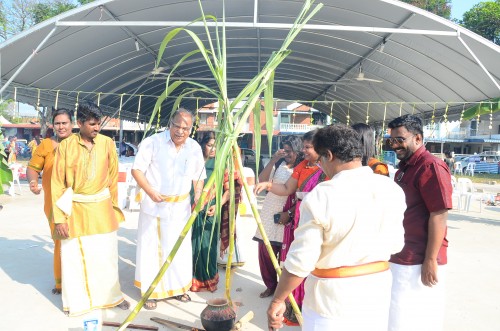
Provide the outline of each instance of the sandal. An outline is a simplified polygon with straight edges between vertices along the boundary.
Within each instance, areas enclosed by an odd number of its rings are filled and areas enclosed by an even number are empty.
[[[183,293],[185,294],[174,296],[173,298],[177,300],[185,303],[191,301],[191,300],[190,296],[186,293]]]
[[[62,289],[54,288],[52,290],[52,294],[59,295],[62,293]]]
[[[144,303],[143,307],[147,310],[155,310],[157,308],[157,304],[156,300],[148,300]]]
[[[268,288],[263,292],[259,294],[260,298],[265,298],[270,296],[274,294],[275,290],[274,289],[270,289]]]
[[[121,303],[116,306],[117,307],[123,310],[128,310],[130,308],[130,304],[127,300],[123,300]]]

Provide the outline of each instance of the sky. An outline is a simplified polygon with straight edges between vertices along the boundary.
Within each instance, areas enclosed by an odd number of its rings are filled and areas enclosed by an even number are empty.
[[[463,15],[463,13],[467,11],[473,7],[473,6],[478,3],[483,1],[480,0],[452,0],[452,5],[451,18],[462,19]],[[482,0],[485,1],[487,0]]]

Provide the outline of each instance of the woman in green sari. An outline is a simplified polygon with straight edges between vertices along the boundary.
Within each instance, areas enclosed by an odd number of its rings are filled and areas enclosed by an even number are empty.
[[[215,200],[213,199],[200,212],[193,224],[192,231],[193,267],[193,277],[191,289],[192,292],[198,292],[205,289],[212,292],[216,291],[219,278],[217,267],[217,245],[219,238],[216,224],[214,224],[214,214],[208,211],[211,206],[215,205]],[[207,178],[209,178],[214,170],[215,160],[215,136],[212,131],[204,136],[200,144],[204,155]]]

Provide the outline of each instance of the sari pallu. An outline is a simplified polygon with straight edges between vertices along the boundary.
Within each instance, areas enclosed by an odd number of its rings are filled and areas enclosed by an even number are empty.
[[[221,224],[220,231],[221,229],[220,246],[220,252],[223,253],[229,248],[230,224],[229,225],[230,220],[229,209],[230,201],[228,201],[222,205],[221,212]],[[234,217],[236,221],[238,211],[238,207],[241,201],[242,180],[239,175],[239,172],[235,172],[234,177],[234,183],[235,195],[234,199],[235,203],[235,213]],[[229,176],[227,171],[224,176],[224,189],[225,191],[229,190]],[[236,238],[236,230],[235,232],[235,240]]]
[[[214,225],[214,217],[206,215],[207,210],[216,203],[213,198],[200,212],[193,224],[192,231],[193,267],[193,276],[191,290],[193,292],[197,292],[203,289],[213,292],[217,289],[219,278],[217,267],[217,246],[219,238],[217,230],[217,224]],[[213,158],[206,161],[205,166],[207,177],[210,177],[214,169],[215,159]]]
[[[301,201],[305,196],[306,193],[312,191],[316,185],[325,180],[326,176],[321,169],[318,169],[304,180],[298,188],[296,193],[295,214],[288,224],[285,225],[283,243],[280,255],[280,262],[285,262],[290,246],[294,239],[294,232],[298,225],[300,218],[300,207]],[[304,285],[306,279],[304,279],[300,285],[295,288],[292,293],[297,304],[301,309],[305,294]],[[291,325],[298,325],[293,312],[287,301],[287,309],[284,315],[286,320],[284,324]],[[286,206],[290,203],[292,203],[291,199],[288,199],[284,207],[285,211],[292,207]]]
[[[295,205],[295,212],[290,222],[285,225],[284,232],[283,242],[282,247],[280,254],[280,261],[284,262],[290,246],[294,239],[294,232],[298,225],[300,217],[300,204],[306,193],[311,191],[315,186],[326,179],[325,175],[321,169],[319,169],[311,175],[307,179],[303,181],[301,186],[298,189],[296,193],[290,196],[284,206],[283,211],[287,211]],[[290,197],[294,196],[294,198]]]

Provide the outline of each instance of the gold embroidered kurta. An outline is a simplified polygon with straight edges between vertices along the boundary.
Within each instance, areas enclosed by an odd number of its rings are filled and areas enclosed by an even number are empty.
[[[124,215],[118,207],[118,158],[114,142],[109,138],[100,134],[96,136],[92,149],[88,149],[83,142],[80,134],[75,134],[61,142],[56,152],[52,173],[52,197],[54,220],[55,224],[68,223],[70,239],[88,235],[108,233],[118,229],[119,222],[124,221]],[[71,216],[66,215],[60,208],[56,207],[56,202],[68,187],[72,188],[75,194],[94,195],[109,187],[111,197],[102,201],[94,202],[79,202],[73,201]]]

